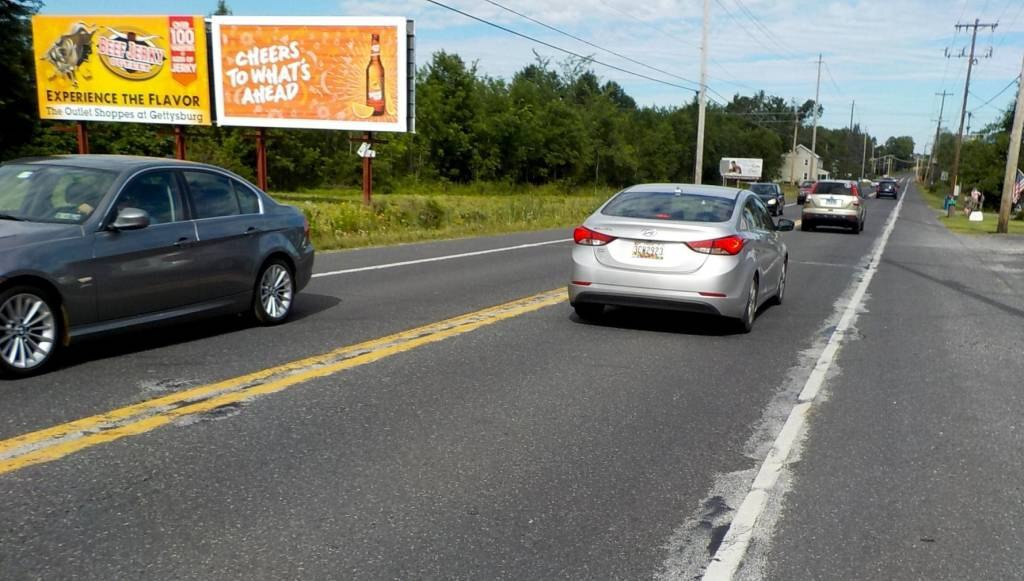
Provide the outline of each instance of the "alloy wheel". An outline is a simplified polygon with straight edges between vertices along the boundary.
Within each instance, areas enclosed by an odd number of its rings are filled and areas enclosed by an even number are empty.
[[[281,319],[287,315],[291,306],[294,292],[290,273],[287,268],[280,264],[272,264],[265,270],[260,282],[260,303],[267,316],[272,319]]]
[[[0,308],[0,328],[3,334],[0,338],[0,355],[7,366],[17,370],[30,370],[44,363],[55,348],[57,331],[57,325],[51,308],[42,297],[29,293],[20,293],[9,297]]]

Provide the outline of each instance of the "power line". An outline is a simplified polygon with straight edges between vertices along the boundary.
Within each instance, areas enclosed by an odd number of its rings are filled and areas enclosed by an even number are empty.
[[[839,86],[836,82],[833,76],[827,63],[823,61],[824,66],[830,80],[839,95],[842,95],[843,93]]]
[[[723,4],[721,0],[715,0],[716,4],[725,12],[726,16],[730,19],[748,35],[752,39],[762,45],[763,41],[752,33],[746,25],[735,17],[729,9]],[[792,57],[785,56],[780,53],[770,50],[768,52],[777,56],[784,60],[793,60]]]
[[[610,49],[601,46],[587,40],[545,23],[501,4],[493,0],[483,0],[494,6],[562,35],[597,49],[608,53],[633,63],[668,76],[690,83],[694,83],[700,86],[699,82],[695,81],[647,64]]]
[[[977,107],[971,110],[972,113],[988,105],[993,101],[999,97],[1020,80],[1020,75],[1019,75],[1011,81],[1001,90],[995,95]],[[970,94],[975,97],[981,99],[978,97],[972,93]]]
[[[599,2],[608,8],[631,19],[645,27],[658,33],[678,44],[679,42],[679,35],[672,34],[659,27],[652,24],[640,18],[631,12],[623,10],[605,0],[599,0]],[[723,83],[747,89],[756,92],[762,90],[740,82],[736,75],[731,73],[722,63],[714,58],[709,56],[710,62],[718,67],[728,78],[724,78],[708,75],[709,78],[718,80]],[[709,84],[708,88],[727,102],[730,100],[710,87]],[[687,46],[692,46],[697,47],[697,45],[687,44]]]
[[[698,89],[681,85],[653,77],[598,60],[590,56],[586,56],[536,38],[482,18],[435,0],[424,0],[430,3],[479,22],[533,42],[578,58],[630,75],[661,84],[698,93]]]
[[[764,35],[768,39],[785,52],[790,54],[788,58],[797,59],[796,55],[789,50],[774,33],[765,26],[757,16],[752,13],[748,7],[744,4],[742,0],[732,0],[741,10],[754,24]]]

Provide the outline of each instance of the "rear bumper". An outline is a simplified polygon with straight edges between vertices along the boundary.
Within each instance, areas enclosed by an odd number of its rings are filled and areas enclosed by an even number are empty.
[[[568,287],[570,304],[584,303],[646,308],[713,314],[729,317],[740,317],[743,313],[750,281],[757,267],[752,261],[743,261],[729,257],[713,257],[724,259],[714,264],[706,263],[698,272],[690,274],[655,273],[613,268],[602,264],[596,259],[592,248],[577,246],[572,252],[573,264],[571,281]],[[703,293],[719,293],[725,296],[707,296]]]
[[[296,262],[295,283],[297,291],[303,289],[310,282],[312,275],[315,257],[315,253],[311,244],[307,244],[300,252],[297,258]]]
[[[599,290],[578,290],[574,294],[572,289],[574,285],[570,285],[571,304],[595,304],[687,312],[715,315],[720,316],[724,314],[714,305],[699,301],[676,297],[658,298],[646,295],[634,294],[617,289],[610,292]]]
[[[801,218],[804,223],[813,223],[832,224],[851,225],[859,222],[861,218],[859,211],[845,210],[812,209],[804,207]]]

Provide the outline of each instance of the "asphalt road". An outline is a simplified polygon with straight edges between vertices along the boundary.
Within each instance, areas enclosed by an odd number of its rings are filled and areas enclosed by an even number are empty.
[[[446,331],[424,329],[386,345],[363,344],[345,361],[306,362],[301,380],[248,379],[246,385],[275,387],[194,413],[179,412],[167,423],[95,424],[82,447],[63,443],[53,458],[0,473],[0,579],[70,578],[93,579],[579,579],[694,578],[702,573],[837,321],[839,310],[867,266],[895,202],[869,199],[867,228],[861,236],[835,231],[786,233],[792,267],[786,304],[762,310],[751,335],[737,335],[713,318],[619,309],[597,324],[582,323],[560,299],[506,308],[498,318]],[[982,362],[953,347],[960,345],[986,353],[987,332],[1010,333],[1015,306],[984,277],[993,267],[965,267],[951,283],[941,265],[949,243],[913,193],[908,196],[855,334],[842,348],[798,463],[781,486],[740,575],[770,578],[963,578],[968,563],[949,576],[884,535],[936,538],[926,547],[954,559],[953,534],[995,519],[991,531],[968,544],[992,550],[967,554],[1001,559],[1020,576],[1020,534],[1012,514],[1021,514],[1020,405],[1001,367],[1013,361],[1009,350]],[[252,328],[237,318],[126,336],[74,349],[64,367],[39,378],[0,383],[0,448],[18,436],[160,398],[172,400],[222,381],[565,286],[569,263],[569,231],[549,232],[319,254],[314,282],[298,298],[294,321],[273,329]],[[940,532],[900,530],[927,502],[954,503]],[[411,264],[400,263],[510,247],[517,249]],[[940,397],[928,397],[941,385],[933,374],[955,367]],[[1001,387],[983,393],[970,380],[979,374]],[[872,546],[871,559],[859,561],[852,538]],[[935,495],[915,495],[915,484],[938,481]],[[949,315],[966,302],[974,309],[960,323]],[[968,503],[967,485],[978,481],[978,498]],[[945,478],[928,473],[937,455]],[[945,425],[949,439],[932,440]]]

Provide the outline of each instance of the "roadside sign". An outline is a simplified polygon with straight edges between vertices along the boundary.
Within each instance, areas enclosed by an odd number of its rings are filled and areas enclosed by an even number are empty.
[[[410,104],[407,20],[400,17],[263,17],[213,16],[212,22],[214,80],[218,124],[262,127],[309,128],[367,131],[407,131]]]
[[[179,125],[211,125],[205,27],[202,16],[102,16],[84,15],[62,16],[38,15],[32,18],[33,46],[40,118],[55,120],[99,121],[172,124]]]
[[[725,179],[754,180],[760,179],[762,175],[763,159],[757,158],[727,158],[721,158],[719,168],[721,176]]]

